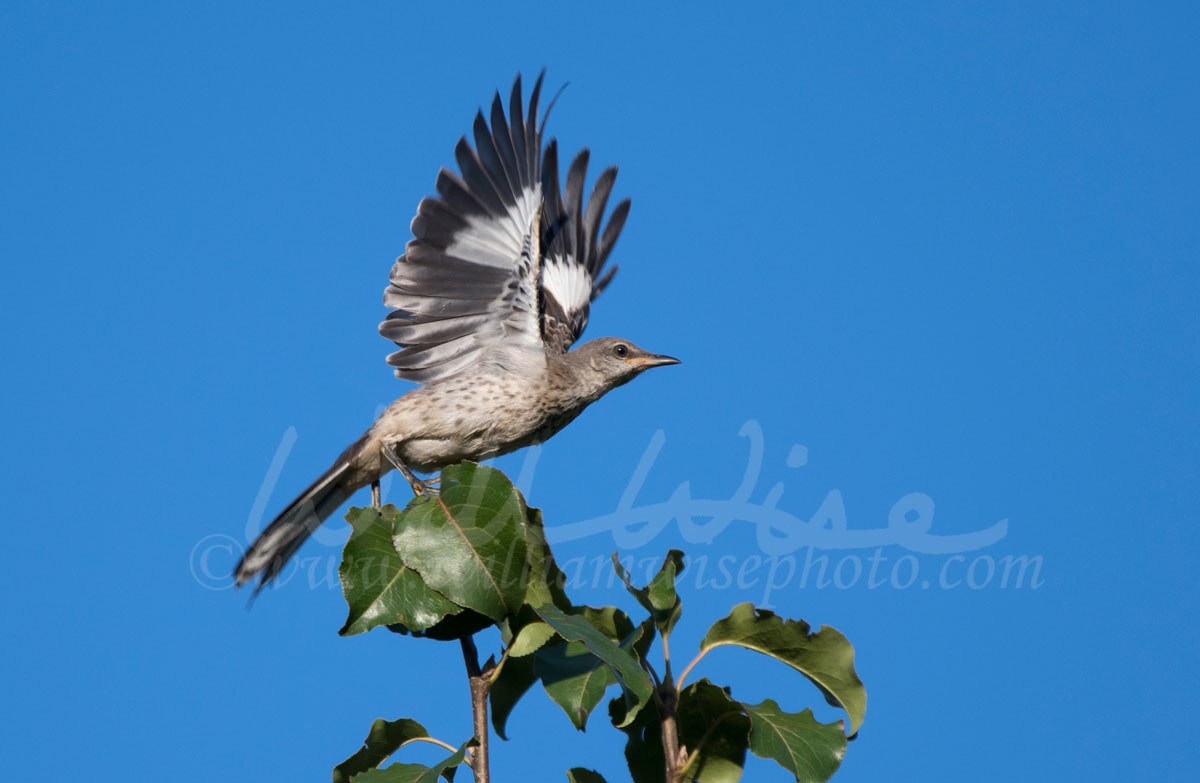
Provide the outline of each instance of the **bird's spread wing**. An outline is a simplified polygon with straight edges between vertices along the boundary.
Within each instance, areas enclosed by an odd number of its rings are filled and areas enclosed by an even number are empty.
[[[623,226],[630,207],[629,199],[622,200],[613,210],[602,231],[601,225],[607,201],[611,193],[617,172],[615,166],[604,170],[597,179],[585,206],[583,192],[589,155],[585,148],[578,154],[568,169],[564,191],[560,192],[556,143],[552,139],[546,147],[542,169],[543,212],[541,242],[544,254],[541,279],[542,327],[545,350],[550,353],[565,353],[582,334],[587,324],[590,304],[606,287],[617,270],[616,265],[601,277],[602,270]]]
[[[473,126],[475,149],[462,137],[454,149],[461,176],[442,168],[437,179],[438,196],[423,199],[412,223],[413,238],[393,267],[383,303],[394,309],[380,326],[380,333],[402,348],[387,358],[398,377],[419,382],[435,381],[464,369],[497,344],[537,352],[563,353],[583,334],[591,302],[611,280],[615,267],[601,278],[601,272],[627,216],[629,200],[620,202],[601,231],[602,217],[617,173],[614,167],[602,172],[585,205],[582,197],[589,152],[585,149],[574,159],[567,173],[565,190],[560,190],[556,145],[552,140],[541,155],[542,130],[537,113],[542,76],[534,84],[527,114],[523,110],[519,75],[510,94],[508,118],[498,93],[492,101],[491,128],[480,111]]]
[[[442,168],[436,181],[438,196],[422,200],[412,224],[413,238],[393,267],[383,303],[394,309],[380,326],[380,333],[403,348],[386,359],[399,377],[419,382],[431,381],[454,374],[478,359],[486,350],[500,344],[532,351],[543,351],[539,313],[541,187],[539,179],[540,129],[536,123],[540,76],[532,91],[527,118],[523,116],[520,77],[511,93],[508,119],[498,92],[491,106],[491,129],[480,111],[473,124],[475,150],[463,136],[454,149],[461,176]]]

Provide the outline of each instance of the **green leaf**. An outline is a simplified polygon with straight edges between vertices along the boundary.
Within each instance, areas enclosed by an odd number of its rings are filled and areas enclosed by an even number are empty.
[[[578,730],[584,730],[591,712],[604,696],[608,687],[618,682],[609,665],[602,659],[592,653],[583,641],[569,641],[540,650],[536,655],[536,671],[547,693],[565,711]],[[629,652],[640,637],[640,629],[636,629],[626,614],[615,607],[596,608],[579,606],[571,614],[580,617],[597,630],[611,643],[616,643],[620,649]]]
[[[552,628],[542,621],[531,606],[525,605],[517,612],[498,624],[503,642],[510,648],[510,652],[493,676],[493,680],[489,690],[489,699],[493,726],[500,737],[507,740],[506,729],[507,719],[518,702],[537,680],[534,658],[530,654],[513,655],[525,651],[521,648],[513,649],[525,628],[534,625],[549,629],[555,644],[566,643],[560,638],[556,638]],[[541,631],[531,630],[521,642],[522,648],[533,645]]]
[[[558,645],[539,652],[536,657],[536,671],[548,696],[562,708],[577,729],[584,730],[590,714],[603,698],[608,687],[616,682],[613,673],[601,659],[589,652],[585,644],[577,640],[562,645]]]
[[[346,636],[365,632],[377,626],[400,622],[412,630],[421,630],[434,625],[448,615],[460,612],[461,608],[428,586],[416,572],[405,566],[393,543],[392,536],[394,527],[401,512],[389,504],[381,512],[372,508],[352,508],[345,517],[354,529],[345,547],[339,573],[344,596],[349,608],[348,618],[338,634]]]
[[[509,740],[504,729],[511,712],[538,679],[534,666],[534,659],[528,655],[514,656],[510,650],[525,627],[536,624],[550,628],[527,603],[514,613],[498,623],[500,638],[510,649],[509,657],[504,658],[500,666],[492,675],[492,684],[488,692],[488,699],[492,706],[492,724],[501,740]],[[531,644],[537,639],[527,638],[521,645]],[[566,644],[562,639],[556,639],[553,644]],[[533,630],[532,634],[540,633]]]
[[[527,565],[527,582],[524,606],[498,623],[503,643],[511,648],[526,627],[533,624],[549,628],[533,610],[533,606],[552,604],[567,611],[572,607],[563,589],[565,577],[556,564],[546,539],[540,510],[528,507],[524,526],[525,530]],[[500,668],[491,686],[489,694],[493,726],[500,737],[506,739],[506,722],[516,704],[537,680],[534,658],[523,655],[527,646],[537,641],[536,635],[521,640],[521,647],[510,651],[509,657]],[[535,630],[528,632],[535,635],[544,632]],[[561,638],[554,643],[563,643]]]
[[[399,518],[393,540],[406,565],[420,573],[425,583],[457,604],[474,610],[496,621],[520,608],[525,598],[528,573],[526,558],[526,507],[518,492],[500,471],[468,462],[445,468],[441,473],[441,494],[406,509]]]
[[[815,719],[811,710],[807,709],[800,713],[784,713],[773,700],[768,699],[757,705],[743,705],[749,714],[751,723],[750,748],[756,755],[774,760],[794,775],[797,783],[822,783],[830,779],[838,768],[845,754],[846,744],[843,721],[821,724]]]
[[[525,532],[528,574],[525,603],[532,607],[540,606],[551,603],[565,611],[571,609],[571,603],[565,592],[566,576],[558,567],[546,538],[540,509],[528,508],[526,517]]]
[[[429,735],[425,728],[415,720],[401,719],[394,721],[376,719],[373,723],[362,748],[333,769],[333,783],[349,783],[352,777],[368,770],[375,768],[406,743]]]
[[[607,783],[602,775],[592,770],[578,767],[567,771],[568,783]]]
[[[639,661],[643,662],[647,661],[649,651],[655,636],[655,626],[652,618],[648,617],[638,626],[641,631],[640,637],[635,642],[632,648]]]
[[[436,781],[436,774],[431,778],[427,777],[432,770],[427,766],[419,764],[405,763],[395,763],[382,770],[374,769],[356,776],[352,783],[411,783],[422,780]]]
[[[609,681],[590,672],[600,668],[588,660],[590,655],[600,659],[622,689],[626,706],[625,723],[629,723],[652,696],[653,686],[648,674],[640,668],[637,658],[630,651],[640,636],[640,631],[621,613],[629,632],[620,646],[596,625],[613,623],[607,630],[615,633],[617,629],[617,609],[593,610],[591,614],[568,615],[554,605],[544,605],[534,610],[568,642],[578,642],[582,646],[562,646],[563,656],[549,658],[551,652],[561,647],[544,648],[537,653],[537,670],[549,694],[561,705],[578,728],[583,729],[591,709],[600,700],[595,694],[598,689],[601,697]],[[551,692],[552,687],[563,684],[562,702]]]
[[[650,708],[640,710],[631,722],[626,719],[625,702],[621,699],[615,699],[609,702],[610,717],[613,724],[626,734],[624,754],[633,783],[665,783],[665,759],[662,747],[660,715],[656,709]]]
[[[818,633],[810,634],[810,626],[803,621],[784,620],[768,610],[757,610],[748,602],[735,607],[727,617],[718,621],[711,627],[701,643],[701,655],[721,645],[736,645],[768,655],[787,664],[805,676],[820,688],[828,702],[845,710],[849,718],[851,736],[857,732],[862,723],[866,707],[866,691],[854,668],[854,649],[844,636],[835,629],[824,625]]]
[[[509,650],[509,657],[521,657],[531,654],[540,648],[548,641],[556,635],[554,629],[545,622],[535,622],[524,626],[518,633]]]
[[[424,638],[442,641],[452,641],[471,636],[483,629],[496,625],[491,619],[470,609],[462,609],[458,613],[447,616],[429,628],[422,630],[414,630],[409,628],[401,623],[387,625],[388,630],[404,635],[411,635],[417,638]]]
[[[730,698],[726,690],[703,679],[686,687],[680,695],[677,713],[680,744],[689,751],[689,761],[683,772],[683,778],[701,783],[736,783],[742,776],[751,726],[751,722],[744,712],[742,705]]]
[[[658,573],[645,588],[635,588],[632,584],[628,573],[620,562],[616,553],[612,555],[614,569],[624,583],[627,589],[651,615],[660,634],[666,641],[681,615],[681,602],[675,590],[675,579],[684,569],[683,552],[672,548],[668,553]]]
[[[543,622],[532,607],[550,603],[568,612],[572,608],[563,588],[565,577],[555,562],[545,535],[540,510],[529,507],[525,526],[528,572],[525,605],[499,623],[502,643],[511,648],[508,659],[500,669],[490,691],[493,725],[500,736],[506,740],[505,727],[508,716],[518,701],[537,680],[533,659],[524,656],[548,642],[554,637],[553,629]],[[549,630],[550,637],[538,640],[544,630],[532,630],[522,639],[522,632],[531,624]],[[521,637],[520,646],[513,647]],[[517,658],[524,658],[523,663],[518,663]],[[560,638],[554,643],[565,643]]]
[[[528,656],[516,658],[510,656],[503,664],[490,687],[488,697],[491,708],[491,716],[492,724],[497,734],[501,739],[508,740],[506,729],[507,720],[515,706],[522,697],[537,681],[534,658]]]
[[[443,777],[448,781],[452,781],[457,766],[463,763],[467,747],[475,742],[471,740],[462,745],[455,753],[433,767],[427,767],[423,765],[396,763],[382,769],[374,769],[355,776],[351,783],[436,783],[439,776]]]

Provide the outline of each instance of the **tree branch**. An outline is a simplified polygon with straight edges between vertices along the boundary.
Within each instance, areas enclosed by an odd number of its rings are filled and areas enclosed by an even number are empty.
[[[490,669],[495,667],[490,663],[487,672],[481,670],[476,647],[472,637],[468,636],[460,640],[469,681],[472,709],[474,735],[478,744],[473,753],[472,766],[475,783],[489,783],[490,777],[488,749],[488,694],[490,687]]]
[[[682,779],[681,753],[679,745],[677,719],[678,694],[672,685],[668,682],[658,689],[661,693],[659,704],[661,732],[661,740],[665,766],[665,783],[680,783]]]

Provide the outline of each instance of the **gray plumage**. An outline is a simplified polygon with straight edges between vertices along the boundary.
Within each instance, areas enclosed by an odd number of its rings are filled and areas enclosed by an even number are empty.
[[[395,400],[316,482],[284,509],[251,546],[234,572],[238,587],[259,576],[258,590],[272,581],[308,536],[358,489],[373,484],[394,467],[402,471],[416,492],[432,491],[412,473],[427,473],[464,460],[483,460],[549,439],[602,395],[651,367],[677,363],[674,358],[648,353],[627,340],[600,338],[568,351],[586,327],[590,306],[617,269],[601,274],[628,214],[629,199],[619,202],[604,225],[602,219],[617,175],[614,167],[600,173],[586,202],[582,199],[589,153],[584,149],[569,166],[564,191],[559,190],[556,142],[541,145],[545,117],[539,125],[537,107],[543,77],[535,83],[525,115],[518,75],[510,97],[507,118],[498,92],[492,101],[490,129],[481,111],[473,123],[474,148],[462,137],[454,150],[461,177],[443,168],[437,179],[438,197],[422,199],[412,224],[413,238],[392,269],[383,302],[393,309],[380,326],[380,333],[401,347],[386,360],[398,377],[424,384]]]

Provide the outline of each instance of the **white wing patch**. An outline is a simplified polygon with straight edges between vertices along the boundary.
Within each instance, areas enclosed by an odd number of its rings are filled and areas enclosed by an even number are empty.
[[[543,263],[542,284],[544,290],[550,292],[566,313],[581,311],[589,304],[594,280],[583,265],[551,257]]]

